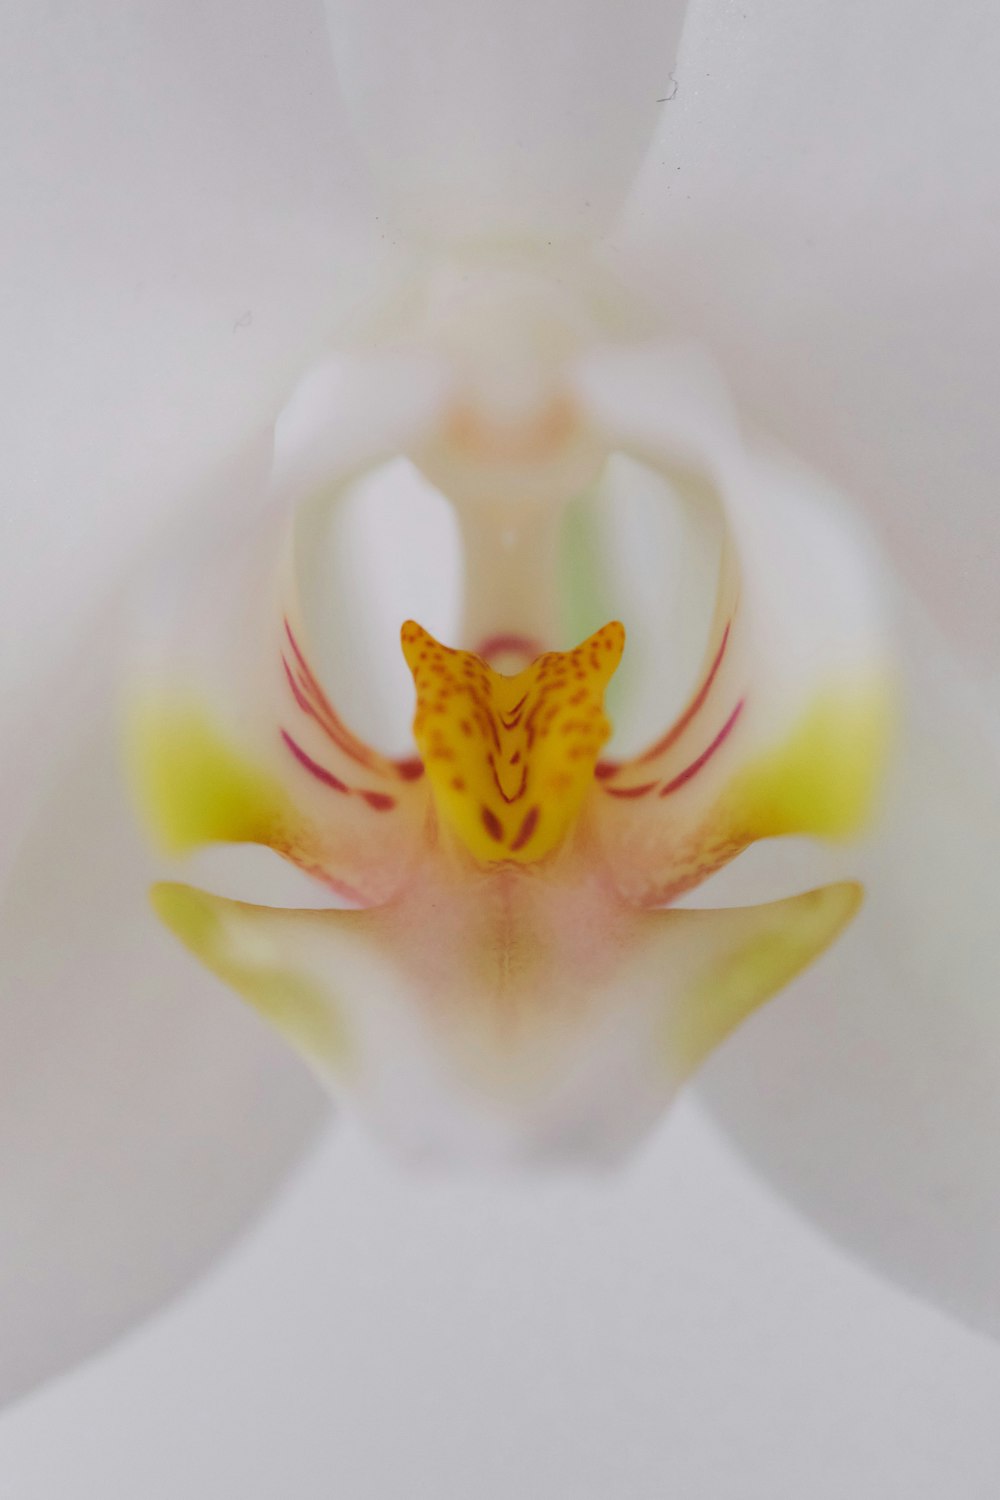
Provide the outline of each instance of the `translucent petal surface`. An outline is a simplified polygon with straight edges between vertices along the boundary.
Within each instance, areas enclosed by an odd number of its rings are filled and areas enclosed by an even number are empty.
[[[583,365],[578,384],[582,399],[613,445],[662,466],[692,510],[717,510],[727,531],[714,622],[704,665],[687,708],[641,756],[605,767],[598,788],[598,834],[609,853],[620,888],[633,900],[649,905],[673,898],[754,840],[791,832],[841,837],[863,824],[870,810],[891,727],[892,672],[880,591],[882,581],[866,535],[837,496],[804,468],[745,439],[706,363],[689,348],[651,347],[596,354]]]
[[[326,880],[342,895],[383,900],[402,880],[421,839],[427,794],[419,764],[392,762],[359,739],[339,716],[314,671],[297,590],[294,531],[280,514],[276,520],[206,557],[191,591],[170,594],[147,651],[138,650],[127,693],[126,742],[137,802],[149,830],[167,853],[179,854],[212,842],[263,844]]]
[[[670,327],[710,342],[746,411],[806,460],[816,464],[877,518],[887,548],[967,655],[995,671],[1000,645],[994,562],[1000,538],[994,479],[1000,465],[997,360],[1000,325],[995,269],[1000,253],[1000,188],[994,148],[1000,124],[1000,27],[990,5],[968,0],[944,8],[929,0],[908,4],[804,4],[797,0],[692,0],[685,29],[675,98],[663,108],[663,125],[627,224],[614,238]]]
[[[192,970],[154,919],[146,895],[150,872],[123,800],[116,744],[106,724],[103,737],[77,742],[65,771],[36,817],[24,850],[15,861],[0,915],[0,1058],[0,1325],[0,1397],[7,1398],[98,1348],[200,1271],[261,1204],[321,1117],[322,1101],[298,1066],[212,979]]]
[[[678,317],[711,329],[752,409],[876,504],[891,501],[895,542],[936,585],[935,602],[981,647],[995,598],[992,557],[995,332],[994,251],[990,244],[993,136],[978,111],[997,100],[987,33],[966,24],[988,14],[980,5],[908,9],[703,4],[697,6],[699,48],[667,113],[700,109],[699,136],[678,134],[678,151],[654,163],[660,203],[680,238],[656,237],[653,284]],[[139,6],[135,33],[103,7],[73,16],[23,11],[9,46],[17,88],[3,95],[22,131],[4,135],[16,176],[9,196],[36,217],[8,286],[15,328],[10,432],[26,439],[13,532],[36,539],[33,553],[4,552],[15,586],[3,592],[20,627],[52,617],[51,601],[75,584],[102,505],[113,545],[149,513],[150,485],[172,461],[200,468],[206,456],[186,439],[195,413],[245,422],[230,404],[232,387],[266,366],[280,345],[279,291],[299,308],[296,338],[313,328],[315,303],[330,283],[329,236],[343,208],[331,188],[348,156],[339,139],[331,156],[315,101],[324,99],[316,14],[289,7],[215,5],[195,27],[189,12]],[[37,530],[40,500],[71,495],[73,522]],[[981,545],[972,546],[942,496],[975,518]],[[129,423],[150,399],[155,439]],[[41,111],[20,114],[22,89],[40,89]],[[192,292],[205,268],[212,268],[204,301]],[[816,1440],[843,1447],[824,1427]],[[937,1490],[955,1479],[947,1464]]]
[[[484,0],[433,0],[416,6],[393,0],[327,0],[341,83],[363,146],[392,207],[410,229],[432,238],[526,237],[536,241],[587,239],[602,233],[626,193],[657,122],[662,99],[668,91],[684,7],[680,0],[629,0],[619,5],[578,5],[569,0],[509,0],[501,7]]]
[[[0,1393],[8,1395],[97,1347],[171,1293],[234,1236],[305,1141],[322,1107],[310,1083],[237,1008],[210,1009],[214,985],[189,968],[158,928],[145,899],[153,868],[142,856],[124,793],[112,685],[124,644],[135,632],[109,604],[83,652],[40,681],[42,712],[12,727],[8,785],[18,792],[21,843],[13,835],[4,849],[2,984],[5,1087],[0,1131],[5,1234],[0,1293],[8,1335],[0,1365]],[[206,816],[218,837],[260,836],[239,822],[267,815],[258,772],[237,774],[217,735],[185,720],[180,740],[159,735],[158,779],[182,774],[187,757],[215,768],[200,803],[173,809],[172,853],[197,840]],[[250,533],[266,487],[267,455],[256,450],[207,496],[197,521],[162,525],[159,562],[141,575],[146,591],[162,586],[179,556],[196,569],[200,541]],[[360,414],[345,397],[333,405],[348,427],[339,434],[323,401],[336,377],[324,366],[292,405],[277,447],[286,488],[315,481],[315,473],[291,463],[304,455],[317,402],[327,458],[332,446],[349,465],[380,441],[370,428],[393,414],[392,402],[364,401]],[[246,707],[233,676],[209,685],[237,713]],[[204,674],[220,657],[203,634],[199,659]],[[271,666],[281,673],[280,649]]]
[[[88,1369],[23,1404],[0,1424],[0,1467],[17,1500],[225,1497],[378,1500],[411,1494],[478,1500],[661,1500],[668,1494],[696,1500],[836,1500],[906,1495],[909,1500],[992,1500],[996,1482],[1000,1350],[854,1267],[761,1189],[689,1104],[681,1104],[674,1119],[627,1172],[601,1179],[495,1182],[397,1173],[361,1134],[339,1129],[309,1163],[254,1239],[187,1301]]]
[[[994,1144],[1000,1134],[1000,911],[997,892],[1000,809],[996,731],[964,689],[957,668],[914,612],[908,624],[911,670],[905,732],[885,814],[867,849],[845,853],[845,862],[867,882],[867,906],[840,946],[803,980],[795,997],[776,1001],[738,1052],[719,1058],[703,1079],[705,1093],[736,1143],[792,1200],[849,1247],[907,1286],[981,1327],[1000,1335],[1000,1301],[996,1272],[1000,1248],[1000,1210]],[[801,852],[792,850],[783,867],[784,878],[792,878]],[[727,894],[740,898],[740,870],[734,866]]]
[[[335,311],[356,295],[380,257],[359,229],[365,192],[338,108],[321,19],[305,7],[223,3],[194,18],[155,3],[120,9],[98,1],[84,15],[12,7],[6,39],[0,123],[5,144],[0,180],[4,200],[17,204],[4,233],[4,293],[0,300],[5,486],[0,553],[0,614],[7,646],[0,655],[0,756],[6,755],[19,716],[44,695],[41,685],[92,612],[183,497],[197,507],[219,491],[219,466],[275,413],[306,350],[322,337]]]
[[[374,252],[359,247],[358,206],[365,195],[337,109],[320,18],[304,7],[225,3],[197,15],[150,3],[124,9],[101,3],[74,14],[15,5],[7,15],[0,110],[5,218],[0,328],[5,480],[0,519],[0,869],[15,882],[2,893],[0,1124],[0,1388],[6,1396],[91,1351],[175,1290],[237,1232],[305,1141],[321,1109],[311,1084],[219,986],[181,966],[145,904],[147,873],[116,791],[108,743],[84,754],[95,722],[107,733],[111,664],[122,642],[117,604],[139,558],[170,530],[175,511],[221,518],[243,515],[267,472],[269,442],[246,441],[273,416],[306,349],[323,335],[330,311],[363,281]],[[54,763],[69,780],[52,788]],[[46,784],[55,800],[38,809]]]

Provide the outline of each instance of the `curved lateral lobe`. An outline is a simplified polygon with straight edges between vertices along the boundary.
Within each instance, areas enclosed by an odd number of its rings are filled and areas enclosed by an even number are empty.
[[[860,830],[872,815],[891,741],[896,675],[884,604],[887,590],[877,554],[859,517],[830,486],[787,454],[747,439],[716,370],[692,346],[649,343],[595,351],[576,370],[576,390],[583,410],[603,431],[609,446],[664,475],[673,495],[696,514],[714,512],[726,534],[715,617],[703,673],[685,713],[643,754],[623,764],[602,767],[594,810],[598,835],[619,890],[638,905],[659,905],[691,887],[754,840],[786,832],[843,838]]]
[[[891,734],[894,693],[884,645],[871,617],[869,564],[849,526],[802,494],[786,499],[777,483],[754,507],[735,505],[721,574],[714,627],[702,677],[684,712],[655,744],[629,761],[599,768],[596,814],[599,836],[621,892],[641,905],[659,905],[695,886],[756,839],[799,832],[841,839],[860,829],[871,814]]]
[[[291,528],[272,523],[234,556],[211,560],[185,596],[174,600],[132,691],[128,717],[129,759],[139,804],[160,844],[176,854],[209,842],[256,842],[272,848],[344,896],[364,904],[389,898],[418,855],[428,797],[420,766],[390,760],[355,736],[334,709],[311,663],[298,604]]]

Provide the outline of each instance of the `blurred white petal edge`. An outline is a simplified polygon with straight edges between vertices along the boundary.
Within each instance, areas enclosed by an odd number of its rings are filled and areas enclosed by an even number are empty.
[[[526,237],[537,243],[593,240],[610,226],[657,127],[684,16],[685,0],[627,0],[627,4],[582,6],[570,0],[427,0],[417,6],[393,0],[327,0],[327,12],[343,97],[372,171],[390,208],[411,233],[434,240]]]
[[[192,970],[153,919],[146,896],[149,876],[125,804],[112,724],[97,734],[81,739],[34,822],[31,839],[15,863],[0,920],[6,1002],[0,1013],[3,1088],[0,1092],[0,1314],[0,1397],[8,1399],[105,1344],[201,1270],[261,1205],[325,1113],[321,1098],[302,1070],[218,984]]]
[[[844,858],[867,885],[866,905],[853,928],[818,967],[772,1003],[704,1075],[699,1089],[735,1144],[796,1206],[838,1242],[901,1285],[982,1331],[1000,1337],[1000,1201],[995,1148],[1000,1135],[1000,769],[995,726],[915,603],[903,607],[907,688],[903,733],[883,821],[862,850],[844,850]],[[791,845],[783,863],[787,875],[803,851]]]

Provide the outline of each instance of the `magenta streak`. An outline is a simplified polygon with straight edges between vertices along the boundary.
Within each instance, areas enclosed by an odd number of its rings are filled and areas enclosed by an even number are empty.
[[[342,781],[311,758],[283,728],[281,732],[282,739],[302,766],[318,780],[335,791],[342,793],[350,793],[350,788]]]
[[[282,653],[282,664],[291,690],[297,705],[301,711],[313,719],[317,718],[315,710],[304,694]]]
[[[370,770],[378,769],[369,751],[351,736],[334,711],[314,676],[300,648],[286,617],[283,622],[286,634],[301,670],[309,693],[313,700],[306,712],[310,712],[338,748],[358,764]]]
[[[678,789],[692,779],[714,755],[726,740],[736,723],[744,707],[745,699],[740,699],[725,724],[707,748],[686,768],[663,787],[659,793],[660,797],[665,797]]]
[[[361,790],[359,794],[369,807],[376,811],[384,811],[393,809],[396,805],[395,798],[387,794],[369,790]]]
[[[411,758],[394,762],[396,770],[401,778],[406,781],[411,781],[419,779],[424,775],[424,767],[422,761],[418,758]]]
[[[299,665],[312,685],[315,683],[311,671],[292,630],[287,617],[283,621],[286,634]]]
[[[654,781],[640,785],[624,787],[604,787],[603,790],[609,795],[620,798],[637,798],[645,795],[654,790],[658,783]]]
[[[704,704],[723,661],[729,640],[732,621],[725,628],[719,648],[705,680],[696,695],[687,708],[662,739],[639,757],[637,763],[642,764],[655,758],[670,748],[690,724]]]

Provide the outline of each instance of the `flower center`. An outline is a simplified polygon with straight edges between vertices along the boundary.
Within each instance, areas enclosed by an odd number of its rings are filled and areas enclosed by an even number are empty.
[[[402,648],[418,692],[413,731],[428,776],[439,816],[475,859],[486,863],[511,862],[526,864],[543,859],[561,845],[577,818],[593,777],[598,755],[612,732],[602,704],[605,690],[622,657],[625,637],[623,625],[613,621],[569,652],[547,652],[514,676],[501,675],[476,655],[443,646],[412,620],[402,627]]]

